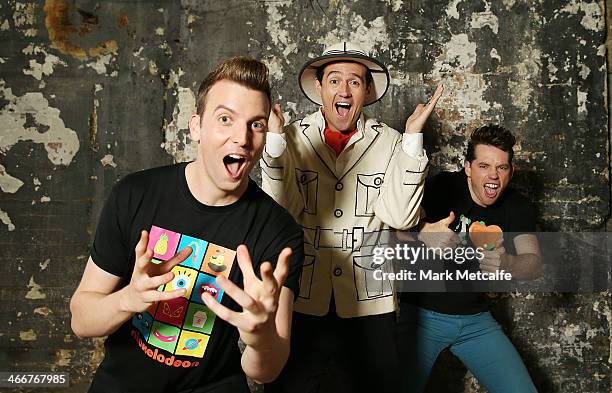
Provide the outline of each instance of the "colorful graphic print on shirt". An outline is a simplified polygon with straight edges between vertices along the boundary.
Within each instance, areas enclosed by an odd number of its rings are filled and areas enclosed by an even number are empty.
[[[468,235],[472,244],[476,247],[480,247],[490,251],[495,248],[495,244],[499,239],[503,239],[503,231],[498,225],[488,225],[483,221],[475,221],[461,214],[459,219],[459,223],[454,228],[455,232],[459,232],[460,244],[464,245],[468,245]]]
[[[153,304],[147,311],[135,314],[132,319],[133,326],[138,329],[148,344],[169,352],[174,355],[180,355],[203,358],[206,350],[216,317],[214,313],[204,305],[201,296],[205,290],[221,302],[224,292],[215,282],[216,276],[221,275],[228,277],[236,255],[235,251],[200,239],[155,226],[150,229],[148,248],[154,251],[153,263],[161,263],[170,259],[187,246],[192,248],[192,253],[182,262],[173,268],[174,280],[159,287],[158,291],[172,291],[176,289],[186,289],[186,294],[181,297]]]

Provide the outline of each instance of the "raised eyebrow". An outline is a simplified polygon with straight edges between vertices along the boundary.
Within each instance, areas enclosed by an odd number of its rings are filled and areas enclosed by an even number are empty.
[[[259,116],[257,116],[251,119],[250,121],[251,123],[259,121],[260,122],[266,123],[268,118],[263,115]]]
[[[361,81],[363,81],[363,78],[359,75],[355,73],[350,73],[349,75],[358,79]],[[340,71],[330,71],[327,76],[328,78],[333,75],[337,74],[341,74]]]
[[[214,113],[221,109],[227,110],[229,112],[234,115],[238,113],[237,111],[231,108],[221,104],[214,109]],[[249,120],[251,123],[257,121],[267,120],[269,118],[263,114],[260,115],[257,115],[253,117],[253,118]]]
[[[214,112],[216,112],[220,109],[223,109],[228,111],[235,115],[236,111],[231,108],[228,107],[224,105],[220,104],[214,110]]]

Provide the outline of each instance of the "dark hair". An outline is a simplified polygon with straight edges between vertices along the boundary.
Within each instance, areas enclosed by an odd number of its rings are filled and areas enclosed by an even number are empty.
[[[324,69],[329,65],[340,63],[344,63],[348,62],[362,65],[366,70],[365,80],[366,88],[369,87],[373,80],[372,74],[369,68],[363,64],[359,62],[347,60],[339,60],[323,64],[316,69],[316,77],[320,84],[322,83],[324,74]]]
[[[513,147],[517,141],[510,131],[501,126],[493,124],[490,124],[476,129],[471,135],[468,144],[466,156],[465,160],[471,163],[475,158],[475,150],[476,146],[481,144],[493,146],[509,154],[509,164],[512,164],[513,154],[514,154]]]
[[[233,57],[216,66],[206,77],[202,82],[198,90],[197,105],[197,114],[201,116],[204,111],[206,95],[213,85],[217,82],[223,80],[227,80],[235,82],[245,87],[262,92],[266,95],[271,105],[271,89],[268,80],[269,71],[266,65],[255,59],[247,57]]]

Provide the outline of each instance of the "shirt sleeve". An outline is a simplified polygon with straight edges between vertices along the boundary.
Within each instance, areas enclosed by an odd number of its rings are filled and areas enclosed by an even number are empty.
[[[404,133],[402,137],[402,150],[408,155],[414,157],[421,157],[425,155],[423,148],[423,133]]]
[[[258,261],[255,261],[255,270],[259,276],[260,264],[268,260],[275,268],[279,254],[285,247],[289,247],[293,250],[289,260],[289,269],[288,274],[283,285],[292,290],[295,300],[299,293],[299,289],[300,279],[304,257],[304,243],[303,232],[299,226],[291,219],[289,215],[280,215],[280,219],[270,223],[270,227],[276,229],[271,234],[271,240],[263,242],[267,245]]]
[[[285,150],[287,146],[285,138],[284,133],[279,134],[270,132],[266,133],[266,140],[265,151],[269,156],[273,158],[277,158],[281,156]]]
[[[291,247],[292,253],[289,259],[289,271],[283,286],[284,286],[292,290],[294,297],[294,301],[298,297],[300,289],[300,281],[304,259],[304,250],[303,233],[301,229],[298,229],[291,237],[287,238],[287,242],[285,246]]]
[[[445,173],[443,172],[426,179],[424,193],[422,202],[422,206],[425,211],[425,222],[434,223],[448,216],[450,212],[447,201],[449,197],[450,188],[449,190],[449,181],[445,190],[444,186],[444,182],[447,177]]]
[[[536,213],[533,204],[525,198],[521,196],[520,198],[516,198],[516,201],[510,206],[512,222],[511,231],[517,234],[535,232],[536,230]]]
[[[116,184],[113,188],[102,210],[96,231],[91,251],[91,258],[97,266],[109,273],[119,277],[124,277],[130,256],[125,240],[125,225],[120,219],[126,215],[121,213],[120,192],[119,190],[120,184]]]

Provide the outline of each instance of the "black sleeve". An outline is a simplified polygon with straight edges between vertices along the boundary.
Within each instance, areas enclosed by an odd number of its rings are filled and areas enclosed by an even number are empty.
[[[126,267],[130,265],[129,260],[131,256],[126,244],[127,232],[125,224],[122,220],[127,215],[121,213],[122,209],[121,196],[121,191],[122,181],[114,186],[102,210],[98,224],[91,251],[91,258],[97,266],[109,273],[119,277],[124,277],[126,273]]]
[[[422,202],[422,206],[425,210],[426,216],[424,221],[431,223],[436,222],[448,216],[450,212],[448,205],[449,193],[449,177],[447,172],[441,172],[434,176],[426,178],[424,193]]]
[[[512,224],[510,230],[512,232],[519,233],[536,232],[536,213],[533,204],[528,200],[522,196],[518,196],[512,205],[511,210],[512,211],[510,216]]]
[[[302,229],[287,214],[280,216],[282,218],[270,224],[270,227],[274,229],[275,236],[271,238],[262,254],[262,258],[258,261],[254,261],[255,265],[255,271],[259,274],[259,267],[263,262],[268,261],[275,267],[279,254],[285,247],[289,247],[293,250],[289,260],[289,271],[284,283],[284,286],[292,290],[295,300],[299,293],[299,287],[304,257],[304,241]]]

